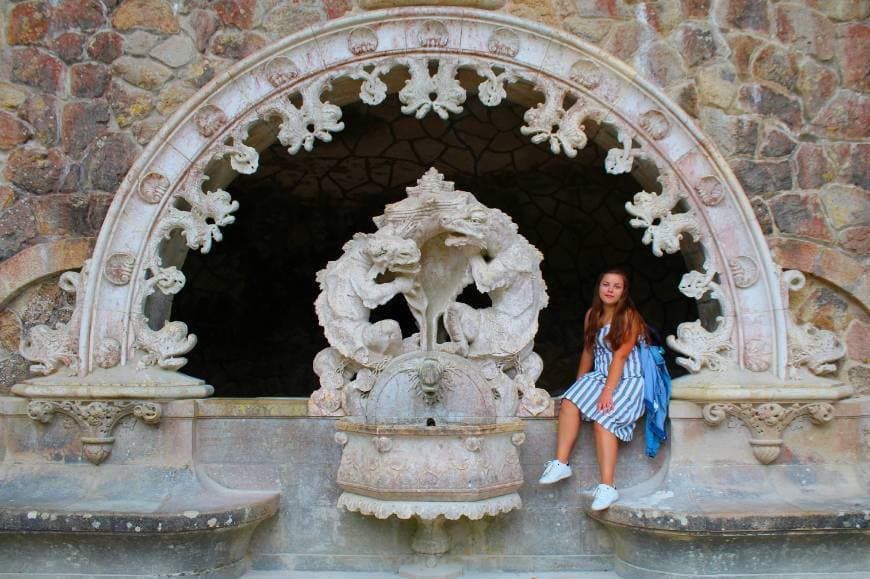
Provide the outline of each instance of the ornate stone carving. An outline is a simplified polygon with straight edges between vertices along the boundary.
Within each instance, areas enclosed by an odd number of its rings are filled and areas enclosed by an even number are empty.
[[[524,115],[525,124],[520,130],[523,135],[532,135],[531,141],[536,144],[548,142],[554,155],[563,152],[569,158],[575,158],[579,149],[583,149],[587,143],[587,138],[583,124],[586,118],[595,116],[597,113],[588,108],[586,102],[579,96],[567,111],[562,108],[566,93],[566,89],[558,87],[552,83],[547,83],[543,89],[545,93],[545,101],[530,109]]]
[[[81,439],[84,456],[93,464],[99,465],[110,455],[114,441],[112,433],[116,425],[122,418],[131,415],[147,424],[157,424],[162,416],[162,407],[158,402],[135,401],[93,401],[71,400],[33,400],[28,405],[28,415],[32,419],[45,424],[49,423],[55,414],[62,414],[72,419],[78,426],[82,435]]]
[[[390,65],[369,65],[367,66],[361,66],[351,73],[351,78],[363,80],[359,95],[361,100],[368,105],[378,105],[386,98],[387,92],[387,86],[379,77],[390,70]]]
[[[580,59],[572,65],[568,76],[574,81],[578,83],[587,89],[592,90],[599,86],[602,78],[602,73],[599,65],[587,59]]]
[[[275,102],[263,111],[264,115],[276,114],[282,118],[278,135],[279,142],[287,147],[290,154],[296,154],[301,149],[312,151],[315,139],[330,143],[332,139],[332,132],[343,131],[344,123],[340,121],[342,114],[340,107],[333,105],[328,102],[321,102],[320,96],[323,91],[325,80],[321,79],[304,87],[301,91],[303,101],[301,108],[297,108],[286,98]]]
[[[640,116],[640,127],[650,135],[655,140],[661,140],[668,136],[670,129],[670,123],[665,115],[659,111],[655,110],[650,110]]]
[[[227,122],[227,118],[224,112],[218,107],[214,105],[205,105],[194,115],[194,122],[199,133],[205,137],[210,137],[216,134]]]
[[[266,64],[264,68],[265,75],[269,83],[275,87],[281,86],[290,82],[299,76],[299,70],[295,63],[287,57],[280,56],[273,59]]]
[[[369,27],[361,26],[352,31],[348,38],[348,48],[351,53],[357,56],[376,51],[378,46],[378,38],[374,31]]]
[[[192,334],[188,335],[188,329],[186,323],[179,321],[167,321],[161,329],[156,331],[151,330],[146,324],[141,324],[137,330],[135,348],[143,350],[145,353],[139,361],[136,367],[143,369],[152,365],[156,365],[163,369],[178,370],[187,363],[187,359],[180,356],[191,351],[196,344],[198,338]]]
[[[115,285],[122,286],[126,285],[130,282],[135,263],[135,256],[128,253],[117,253],[108,257],[103,272],[104,277],[110,282]]]
[[[426,116],[430,111],[434,111],[441,118],[446,120],[450,113],[459,113],[463,111],[462,105],[466,98],[466,92],[455,77],[456,73],[457,62],[449,59],[440,59],[438,69],[434,76],[430,76],[428,62],[420,59],[407,59],[403,61],[408,65],[411,76],[399,93],[399,99],[402,104],[401,111],[405,114],[414,114],[416,118],[420,119]]]
[[[159,203],[164,197],[169,189],[170,185],[169,179],[158,173],[153,172],[144,176],[140,181],[137,191],[141,199],[147,203],[152,204]]]
[[[770,363],[771,349],[768,341],[755,339],[748,342],[745,348],[744,357],[744,364],[746,368],[753,372],[766,372],[770,367]]]
[[[517,34],[511,30],[506,28],[498,28],[491,35],[487,43],[487,50],[492,53],[501,56],[512,58],[518,54],[520,47],[520,40]]]
[[[605,169],[607,173],[615,175],[629,173],[632,169],[635,157],[642,153],[642,148],[633,148],[633,135],[621,129],[618,132],[618,140],[622,144],[622,148],[614,148],[609,150],[605,160]]]
[[[739,256],[729,260],[729,266],[731,270],[735,285],[740,288],[748,288],[755,284],[759,276],[759,270],[757,265],[753,259],[747,256]]]
[[[113,338],[103,338],[100,342],[94,353],[94,359],[97,365],[101,368],[108,369],[116,366],[120,363],[121,347],[119,342]]]
[[[507,82],[511,83],[516,81],[517,78],[514,72],[506,69],[496,74],[490,66],[481,65],[476,67],[476,72],[486,79],[478,87],[478,98],[484,105],[492,107],[497,106],[506,98],[507,94],[504,85]]]
[[[418,45],[422,48],[446,48],[449,42],[449,33],[446,26],[442,23],[436,20],[427,20],[421,24],[417,32]]]
[[[714,371],[724,371],[733,361],[733,346],[731,340],[733,321],[732,309],[720,285],[713,281],[716,271],[706,262],[704,266],[706,273],[692,271],[683,276],[679,288],[683,295],[699,300],[709,291],[712,297],[718,300],[722,308],[722,315],[716,318],[716,328],[711,332],[706,330],[699,320],[680,324],[677,329],[677,336],[667,336],[666,342],[670,348],[685,355],[676,359],[677,363],[694,373],[699,372],[705,366]]]
[[[714,206],[720,204],[725,195],[724,187],[719,179],[713,176],[706,176],[701,179],[696,187],[696,193],[703,203],[708,206]]]
[[[751,435],[750,444],[757,459],[764,464],[769,464],[778,457],[782,443],[782,434],[786,427],[797,417],[807,415],[813,424],[820,425],[831,421],[834,416],[834,408],[828,403],[791,404],[785,407],[777,403],[752,404],[748,403],[715,403],[706,405],[703,410],[704,419],[709,425],[714,426],[721,424],[728,414],[737,418],[749,429]]]
[[[641,191],[635,195],[632,202],[627,202],[625,206],[628,213],[634,216],[630,221],[630,225],[636,228],[644,227],[646,230],[642,239],[643,243],[648,245],[652,244],[652,252],[659,258],[665,253],[674,253],[680,250],[680,242],[684,233],[689,233],[697,241],[701,240],[701,227],[693,212],[673,214],[672,211],[680,200],[686,196],[677,179],[671,173],[663,173],[659,179],[662,186],[662,194]]]
[[[259,154],[254,148],[244,144],[241,139],[236,139],[234,145],[229,151],[231,167],[236,171],[242,174],[253,174],[257,171],[259,160]]]

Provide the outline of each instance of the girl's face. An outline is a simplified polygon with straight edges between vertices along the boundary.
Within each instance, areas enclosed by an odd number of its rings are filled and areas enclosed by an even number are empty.
[[[625,285],[625,281],[621,275],[614,273],[608,273],[603,276],[598,289],[599,293],[599,297],[605,305],[615,305],[623,295]]]

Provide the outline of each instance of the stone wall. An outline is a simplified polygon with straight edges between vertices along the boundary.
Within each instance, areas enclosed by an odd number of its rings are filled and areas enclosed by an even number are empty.
[[[781,266],[810,273],[808,285],[791,300],[799,320],[838,332],[849,348],[846,360],[839,375],[864,390],[870,381],[869,296],[860,289],[870,251],[870,205],[867,192],[870,169],[870,97],[866,96],[870,58],[870,4],[851,0],[809,0],[802,2],[763,0],[510,0],[501,11],[565,29],[628,62],[677,101],[718,145],[742,183]],[[0,278],[23,280],[0,299],[0,385],[23,375],[23,361],[14,354],[21,328],[36,322],[27,315],[47,299],[44,288],[17,292],[81,258],[65,241],[94,238],[117,186],[139,153],[178,106],[230,64],[283,37],[352,10],[352,0],[4,0],[0,16],[3,44],[0,60]]]

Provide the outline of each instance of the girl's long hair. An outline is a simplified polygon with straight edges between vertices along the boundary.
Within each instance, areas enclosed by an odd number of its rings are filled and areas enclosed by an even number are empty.
[[[593,296],[588,322],[584,331],[584,348],[594,350],[596,335],[603,325],[604,313],[604,305],[599,294],[600,283],[606,274],[617,274],[623,278],[623,292],[615,307],[610,324],[610,329],[606,337],[612,351],[616,351],[631,334],[632,325],[636,327],[642,336],[646,337],[646,326],[640,313],[634,304],[629,292],[630,287],[628,273],[619,268],[613,268],[603,272],[598,276]]]

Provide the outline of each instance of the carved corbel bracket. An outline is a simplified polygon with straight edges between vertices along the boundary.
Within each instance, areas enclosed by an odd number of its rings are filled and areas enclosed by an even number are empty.
[[[760,404],[744,403],[715,403],[704,406],[703,415],[705,422],[712,427],[722,423],[728,415],[738,418],[749,430],[751,434],[750,444],[756,458],[763,464],[769,464],[779,456],[782,443],[782,434],[786,427],[796,418],[807,414],[813,424],[820,425],[830,422],[834,416],[834,409],[831,404],[818,402],[814,403],[795,403],[785,406],[769,402]]]
[[[33,400],[28,405],[28,416],[32,419],[45,424],[49,423],[55,414],[62,414],[72,419],[79,427],[84,455],[92,464],[99,465],[110,455],[114,441],[112,433],[118,422],[127,415],[132,415],[147,424],[158,424],[162,415],[161,403],[142,401],[101,400],[95,401],[73,400]]]

